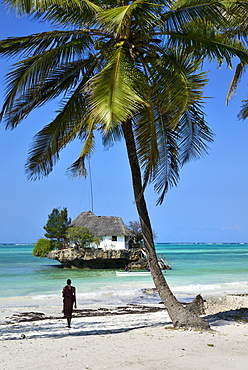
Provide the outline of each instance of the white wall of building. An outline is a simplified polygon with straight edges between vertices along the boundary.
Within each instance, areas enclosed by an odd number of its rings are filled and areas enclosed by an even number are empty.
[[[105,236],[101,238],[101,241],[99,246],[98,247],[98,248],[109,249],[118,249],[116,250],[124,249],[128,249],[128,243],[125,243],[125,236],[120,235],[122,236],[117,236],[117,241],[113,241],[112,238],[112,236]]]

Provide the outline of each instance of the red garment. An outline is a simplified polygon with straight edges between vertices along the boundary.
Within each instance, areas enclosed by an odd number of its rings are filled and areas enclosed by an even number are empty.
[[[72,317],[73,304],[75,300],[75,288],[68,285],[63,288],[63,298],[64,296],[63,303],[63,310],[65,317],[70,318]]]

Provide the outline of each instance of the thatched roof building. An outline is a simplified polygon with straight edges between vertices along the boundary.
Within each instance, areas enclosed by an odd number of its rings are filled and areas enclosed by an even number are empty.
[[[88,212],[83,212],[79,215],[71,222],[70,226],[86,227],[93,235],[97,237],[110,236],[131,236],[132,234],[131,230],[126,226],[120,217],[106,216],[97,216],[90,211]]]

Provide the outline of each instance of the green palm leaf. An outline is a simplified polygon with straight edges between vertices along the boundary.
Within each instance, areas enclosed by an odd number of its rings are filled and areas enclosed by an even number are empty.
[[[164,57],[155,65],[151,67],[150,72],[153,77],[153,85],[151,89],[152,96],[151,101],[153,116],[146,112],[142,115],[141,111],[135,126],[139,159],[144,172],[144,186],[149,182],[154,183],[154,188],[160,195],[158,200],[158,204],[162,203],[165,194],[170,186],[176,185],[179,179],[179,171],[181,166],[189,160],[198,157],[206,152],[207,148],[205,142],[211,141],[211,133],[205,123],[203,115],[199,108],[198,104],[202,99],[202,91],[207,81],[204,73],[198,73],[200,61],[196,60],[192,64],[192,58],[183,50],[177,49],[170,49]]]
[[[243,63],[239,63],[236,68],[234,76],[229,87],[228,93],[226,99],[226,104],[228,104],[231,98],[234,96],[235,92],[237,89],[238,82],[240,81],[242,76],[244,72],[245,67]]]
[[[211,24],[202,22],[196,20],[183,27],[180,32],[170,32],[170,36],[168,40],[168,47],[172,46],[184,48],[188,51],[194,53],[197,58],[208,58],[213,60],[217,60],[220,65],[224,61],[230,66],[232,66],[232,57],[237,56],[245,63],[247,63],[247,50],[243,43],[236,39],[231,39],[219,31],[214,29]]]
[[[132,18],[137,19],[139,25],[143,31],[149,29],[153,25],[161,24],[157,14],[157,10],[161,8],[161,6],[151,2],[147,0],[136,0],[127,5],[116,7],[118,8],[109,9],[98,14],[98,18],[99,20],[109,32],[114,32],[118,35],[120,34],[123,36],[129,36]]]
[[[141,105],[145,104],[145,101],[143,100],[141,91],[144,84],[142,77],[135,68],[122,42],[116,46],[116,48],[107,64],[90,82],[89,87],[92,92],[90,107],[92,117],[95,117],[103,126],[106,131],[111,130],[117,125],[127,120]]]
[[[178,137],[177,133],[173,130],[171,130],[168,124],[168,116],[160,116],[160,119],[158,127],[159,130],[158,141],[159,159],[158,159],[156,168],[151,177],[150,182],[154,184],[154,190],[160,195],[157,201],[157,205],[162,203],[164,199],[165,195],[170,187],[177,185],[179,178],[179,173],[180,167],[179,160],[179,156],[177,144]]]
[[[151,98],[147,103],[139,112],[135,120],[135,135],[137,146],[137,154],[142,168],[144,173],[144,188],[145,188],[151,177],[157,164],[158,158],[158,150],[156,126],[155,120],[154,109],[154,104]],[[146,143],[146,145],[143,144]]]
[[[26,54],[32,51],[34,55],[15,64],[13,71],[7,75],[7,80],[6,99],[1,113],[2,117],[6,113],[7,127],[15,127],[33,108],[41,105],[65,92],[70,89],[72,84],[76,84],[80,77],[83,71],[87,76],[87,66],[89,63],[95,65],[96,56],[91,56],[87,60],[80,59],[86,56],[84,50],[90,40],[88,34],[82,33],[75,37],[75,32],[55,32],[38,34],[28,38],[21,38],[17,40],[9,39],[5,40],[0,43],[0,51],[8,55],[16,54],[19,51]]]
[[[63,46],[67,49],[69,45],[71,49],[71,53],[74,51],[81,55],[83,54],[83,51],[92,41],[88,30],[73,30],[69,31],[55,30],[48,32],[44,32],[28,36],[13,38],[15,37],[11,37],[0,41],[0,53],[4,56],[10,57],[17,56],[21,57],[34,56],[38,54],[41,54],[46,51],[60,49],[62,50]]]
[[[240,117],[238,118],[245,119],[248,117],[248,99],[244,100],[243,99],[243,103],[241,109],[241,110],[238,116]]]
[[[78,159],[68,168],[67,172],[74,177],[82,176],[86,176],[87,174],[86,168],[85,165],[85,159],[89,158],[95,147],[95,141],[94,132],[96,128],[96,125],[94,121],[92,121],[90,117],[87,117],[87,120],[85,121],[85,125],[87,128],[85,132],[84,131],[85,137],[84,144],[82,150]]]
[[[186,111],[185,111],[180,120],[178,130],[180,134],[178,142],[179,154],[180,163],[182,166],[193,159],[197,159],[208,152],[208,147],[206,143],[213,141],[213,133],[207,125],[204,118],[204,113],[203,113],[199,104],[194,104]]]
[[[24,0],[26,1],[18,0],[4,0],[8,7],[17,10],[21,14],[32,14],[35,12],[44,12],[51,7],[55,6],[59,6],[65,10],[74,8],[82,11],[87,8],[93,10],[91,11],[98,12],[101,8],[97,4],[88,0],[45,0],[47,1],[39,0]]]
[[[24,90],[19,99],[9,99],[3,107],[2,113],[4,116],[7,123],[6,128],[15,128],[33,109],[43,105],[47,102],[61,95],[71,94],[71,86],[75,85],[74,93],[82,94],[85,88],[85,85],[90,78],[94,74],[94,70],[98,68],[98,61],[95,57],[95,55],[91,55],[88,59],[80,62],[72,63],[53,71],[53,75],[42,82]],[[84,72],[84,76],[82,78],[82,71]],[[80,105],[78,111],[80,115]]]
[[[59,152],[69,143],[77,137],[86,139],[87,135],[87,128],[85,124],[85,118],[87,115],[87,105],[84,98],[79,94],[75,93],[67,102],[66,100],[54,120],[35,135],[32,144],[26,166],[26,171],[28,174],[29,178],[35,180],[48,175],[52,170],[59,158]]]

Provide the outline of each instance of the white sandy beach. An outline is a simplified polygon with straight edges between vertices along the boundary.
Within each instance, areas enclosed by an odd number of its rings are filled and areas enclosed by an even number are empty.
[[[145,307],[149,311],[153,308],[156,312],[144,312],[143,308],[138,306],[120,307],[111,307],[99,309],[95,307],[76,311],[75,315],[81,313],[84,317],[73,317],[71,330],[67,328],[59,306],[34,308],[18,307],[1,309],[0,316],[1,320],[0,331],[0,355],[1,369],[5,370],[28,369],[51,369],[55,370],[76,369],[100,370],[105,369],[149,369],[156,370],[160,369],[207,370],[213,369],[218,370],[246,370],[248,365],[248,297],[233,296],[220,298],[215,297],[207,299],[205,318],[211,323],[212,332],[174,330],[167,313],[161,305]],[[38,313],[42,313],[43,320],[31,320]],[[26,318],[27,321],[18,321]]]

